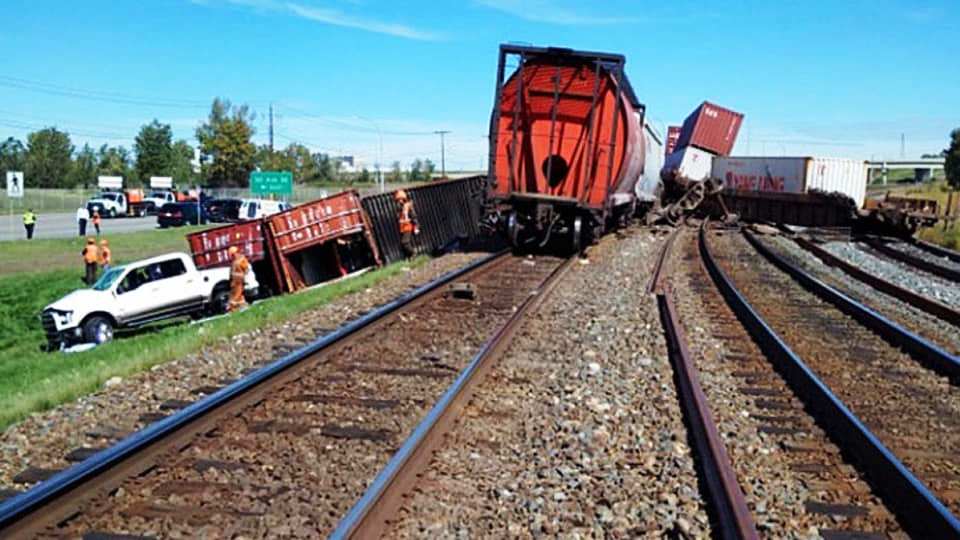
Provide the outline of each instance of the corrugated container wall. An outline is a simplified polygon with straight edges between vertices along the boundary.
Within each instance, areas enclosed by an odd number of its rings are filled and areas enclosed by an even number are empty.
[[[704,101],[684,122],[677,141],[677,148],[692,146],[720,155],[729,155],[733,149],[744,115],[706,101]]]
[[[664,157],[669,155],[677,148],[677,144],[680,134],[681,130],[681,126],[668,126]]]
[[[865,197],[867,178],[867,169],[864,161],[840,158],[806,157],[718,157],[713,160],[712,176],[724,180],[724,188],[733,190],[790,193],[802,194],[814,190],[827,193],[836,192],[843,193],[852,199],[858,207],[862,207]]]
[[[664,160],[662,136],[655,127],[645,121],[643,134],[645,147],[645,158],[643,171],[640,180],[636,185],[635,192],[640,202],[652,202],[656,199],[661,181],[660,174]]]
[[[228,252],[229,247],[235,246],[244,253],[250,262],[256,262],[262,260],[266,257],[266,250],[263,224],[261,220],[253,220],[204,230],[186,235],[196,266],[201,269],[219,266],[230,266],[231,258]]]
[[[663,170],[667,177],[681,178],[693,181],[702,181],[711,176],[713,154],[703,150],[693,147],[687,147],[685,148],[680,148],[666,157]]]

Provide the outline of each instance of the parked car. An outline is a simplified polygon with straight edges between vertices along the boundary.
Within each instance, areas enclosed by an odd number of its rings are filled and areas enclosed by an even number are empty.
[[[220,199],[212,199],[207,202],[206,207],[207,214],[210,221],[219,223],[230,222],[235,222],[239,220],[239,213],[243,202],[241,199],[225,198]]]
[[[257,219],[272,215],[293,208],[290,204],[285,202],[265,199],[244,199],[239,211],[239,217],[243,220],[248,220]]]
[[[156,321],[183,316],[197,317],[225,312],[229,296],[230,267],[220,267],[198,270],[190,256],[183,253],[172,253],[110,268],[91,288],[76,290],[44,308],[40,317],[51,351],[76,343],[103,343],[111,340],[115,329],[132,328]],[[257,296],[259,285],[254,274],[251,270],[245,277],[245,295],[252,299]]]
[[[207,213],[202,206],[195,202],[183,202],[179,203],[170,203],[163,205],[157,213],[157,223],[162,228],[170,227],[172,226],[177,227],[189,224],[197,225],[207,223],[209,220]]]

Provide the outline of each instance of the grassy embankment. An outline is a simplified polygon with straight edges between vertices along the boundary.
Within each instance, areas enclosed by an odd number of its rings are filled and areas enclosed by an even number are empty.
[[[45,353],[39,349],[46,342],[37,316],[44,306],[80,286],[79,247],[66,239],[28,242],[0,242],[0,430],[34,412],[45,410],[95,391],[108,379],[115,376],[125,377],[158,364],[182,357],[222,338],[293,318],[299,313],[353,292],[361,291],[403,271],[404,264],[396,264],[324,287],[258,302],[245,312],[195,325],[185,324],[161,324],[132,336],[119,336],[116,341],[87,352],[73,354]],[[114,250],[123,261],[187,248],[181,231],[155,231],[113,236]],[[9,271],[12,257],[36,262],[28,270]],[[63,260],[59,252],[65,249],[69,250],[69,260]],[[421,258],[411,264],[420,265],[427,259]]]

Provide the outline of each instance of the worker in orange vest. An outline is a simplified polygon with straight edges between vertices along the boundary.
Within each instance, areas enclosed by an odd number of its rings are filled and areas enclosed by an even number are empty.
[[[244,291],[245,277],[250,268],[250,264],[244,254],[235,246],[231,246],[227,251],[232,258],[230,281],[230,296],[227,308],[227,312],[232,312],[239,311],[246,308],[247,306],[244,296]]]
[[[86,244],[81,254],[85,265],[85,275],[84,280],[87,285],[93,285],[97,278],[97,266],[99,255],[97,246],[93,237],[87,237]]]
[[[414,235],[419,234],[419,230],[413,205],[405,191],[401,189],[395,193],[395,199],[400,206],[400,210],[398,216],[398,223],[401,240],[401,246],[404,252],[406,259],[412,257],[415,251],[414,244]]]
[[[101,223],[101,217],[98,210],[94,210],[91,220],[94,226],[96,231],[96,235],[99,237],[101,231],[100,227]]]
[[[103,239],[100,241],[99,256],[99,263],[105,273],[110,267],[112,263],[112,254],[110,248],[108,247],[108,243],[107,239]]]

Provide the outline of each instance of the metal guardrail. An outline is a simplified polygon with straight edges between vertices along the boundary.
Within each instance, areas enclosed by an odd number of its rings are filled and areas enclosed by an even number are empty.
[[[705,230],[700,231],[699,248],[707,270],[732,309],[761,349],[771,360],[832,440],[858,459],[869,481],[902,522],[918,537],[941,538],[960,538],[960,522],[906,466],[867,428],[766,323],[737,289],[715,261],[708,247]]]

